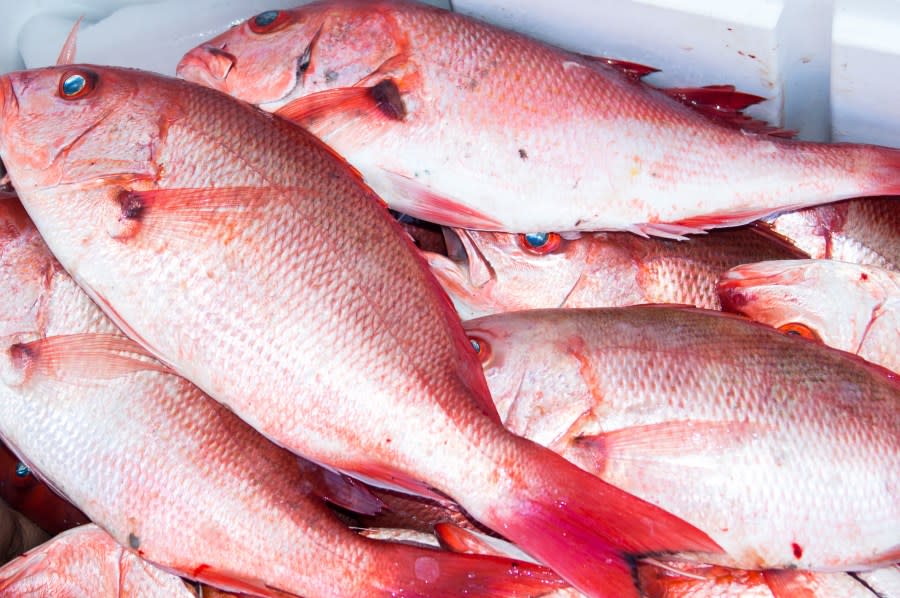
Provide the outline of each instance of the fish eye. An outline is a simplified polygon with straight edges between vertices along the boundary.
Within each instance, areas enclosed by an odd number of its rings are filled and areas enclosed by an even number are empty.
[[[528,252],[540,255],[544,255],[552,252],[559,248],[561,241],[560,235],[556,233],[547,233],[542,232],[538,233],[519,234],[519,245]]]
[[[83,70],[77,71],[68,71],[63,74],[60,80],[58,93],[64,99],[77,99],[86,95],[93,90],[96,84],[97,76],[93,72]]]
[[[249,20],[249,28],[255,33],[262,34],[272,32],[279,28],[287,22],[289,15],[287,11],[272,10],[268,10],[257,15],[253,18]]]
[[[472,347],[482,363],[486,363],[489,359],[491,355],[491,348],[487,341],[481,338],[474,336],[470,336],[469,340]]]
[[[23,478],[27,476],[31,473],[29,467],[20,461],[21,462],[17,462],[15,470],[15,475],[18,477]]]
[[[821,339],[817,333],[812,329],[804,324],[796,322],[791,322],[778,327],[779,331],[790,336],[797,336],[811,340],[821,342]]]

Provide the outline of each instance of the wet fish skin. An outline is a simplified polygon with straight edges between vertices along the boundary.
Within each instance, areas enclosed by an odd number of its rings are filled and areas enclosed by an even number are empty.
[[[407,592],[417,596],[463,595],[485,588],[502,595],[516,596],[559,581],[548,571],[507,561],[459,560],[459,556],[367,541],[348,530],[324,504],[318,468],[306,462],[301,469],[294,455],[270,443],[195,386],[151,360],[137,345],[121,336],[53,258],[17,202],[0,203],[0,276],[36,300],[40,309],[16,300],[1,306],[11,321],[31,323],[17,333],[2,336],[0,400],[0,436],[43,478],[133,552],[186,577],[254,595],[375,596]],[[41,264],[46,276],[33,278],[34,264]]]
[[[541,443],[614,484],[662,506],[709,533],[727,551],[725,556],[704,557],[703,562],[750,569],[787,567],[831,571],[867,569],[888,564],[897,557],[897,531],[900,521],[895,472],[900,462],[900,383],[885,370],[848,354],[788,336],[739,317],[718,312],[658,306],[584,310],[540,310],[505,313],[466,322],[467,332],[479,343],[487,377],[498,411],[509,429]]]
[[[189,52],[179,64],[178,75],[223,91],[294,120],[321,137],[361,171],[375,191],[399,211],[448,226],[508,232],[622,230],[673,237],[708,228],[740,225],[777,211],[862,195],[898,193],[900,151],[870,146],[807,143],[754,134],[717,124],[663,93],[610,66],[455,13],[411,2],[347,0],[315,3],[277,13],[276,21],[261,28],[253,17]]]
[[[853,353],[900,374],[900,356],[897,349],[900,344],[900,272],[825,259],[821,260],[788,260],[740,265],[724,273],[718,285],[719,292],[726,309],[779,329],[786,328],[800,334],[793,325],[799,324],[809,331],[810,336],[832,347]]]
[[[508,433],[497,420],[480,367],[455,313],[410,241],[353,170],[308,132],[213,90],[148,73],[87,65],[70,65],[1,76],[0,152],[19,195],[53,252],[88,293],[127,334],[280,445],[317,462],[364,479],[434,496],[450,495],[482,523],[512,539],[574,585],[596,596],[635,596],[627,554],[681,550],[715,552],[720,549],[706,535],[657,508],[602,482],[537,444]]]
[[[900,205],[895,197],[854,199],[782,214],[770,221],[773,230],[791,240],[814,259],[828,259],[874,266],[894,271],[900,271]]]
[[[448,257],[434,253],[424,253],[432,271],[449,295],[462,319],[469,319],[506,311],[563,307],[609,307],[648,303],[675,303],[720,310],[720,304],[715,284],[724,271],[739,264],[766,259],[795,259],[807,256],[779,236],[754,226],[739,229],[716,231],[681,242],[666,239],[644,238],[626,233],[584,233],[577,238],[547,237],[553,249],[531,247],[525,235],[453,229],[445,234],[452,237],[448,246],[462,246]]]
[[[95,525],[91,524],[74,528],[61,534],[0,568],[0,594],[6,598],[35,598],[39,597],[74,598],[85,596],[105,597],[109,596],[143,598],[196,598],[198,594],[187,587],[180,578],[155,567],[120,545],[107,533]]]

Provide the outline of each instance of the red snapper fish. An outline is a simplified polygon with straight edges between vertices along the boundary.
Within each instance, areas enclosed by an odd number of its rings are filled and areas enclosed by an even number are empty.
[[[505,536],[591,596],[636,596],[627,554],[719,551],[708,536],[656,507],[608,485],[545,448],[505,431],[494,410],[479,362],[452,307],[409,238],[349,166],[307,131],[219,92],[183,81],[125,69],[70,65],[0,76],[0,154],[24,205],[58,260],[127,334],[275,442],[318,463],[379,484],[440,498],[450,496],[478,521]]]
[[[710,228],[739,225],[776,212],[855,196],[900,193],[900,151],[876,146],[800,142],[725,126],[657,89],[636,79],[652,69],[577,55],[468,17],[414,2],[339,0],[309,4],[292,10],[266,10],[189,52],[179,64],[178,75],[226,92],[307,127],[358,168],[372,188],[397,211],[452,227],[510,232],[623,230],[646,235],[678,237]],[[745,97],[718,87],[696,90],[693,95],[714,94],[718,105],[740,104]]]
[[[891,564],[900,558],[900,490],[896,473],[900,467],[900,381],[888,371],[849,354],[788,336],[738,316],[684,307],[636,306],[610,309],[540,310],[504,313],[466,322],[467,331],[479,349],[496,406],[509,429],[548,447],[613,484],[657,504],[702,529],[725,549],[725,554],[684,559],[746,569],[791,568],[831,571],[863,570]]]
[[[506,596],[520,596],[560,584],[548,570],[507,560],[461,559],[457,555],[369,541],[351,532],[319,498],[348,498],[342,505],[351,508],[378,508],[340,490],[340,478],[325,476],[311,463],[298,464],[295,456],[269,442],[190,383],[159,365],[134,343],[121,335],[54,260],[17,202],[0,202],[0,269],[5,280],[16,281],[18,290],[35,298],[36,308],[16,302],[2,305],[4,313],[20,312],[20,323],[30,314],[31,322],[15,335],[4,335],[0,353],[0,434],[43,478],[133,552],[175,573],[229,589],[264,596],[302,595],[307,596],[462,596],[483,590]],[[30,276],[35,267],[45,272],[39,279]]]
[[[566,307],[609,307],[648,303],[678,303],[713,309],[721,308],[715,284],[725,270],[748,261],[802,258],[807,256],[781,237],[764,229],[747,227],[728,231],[715,231],[685,243],[664,239],[648,239],[625,233],[585,233],[572,239],[555,233],[532,233],[523,235],[455,229],[446,232],[449,257],[430,252],[424,253],[432,271],[452,300],[459,314],[465,319],[513,310]]]
[[[788,333],[823,342],[828,345],[860,356],[900,374],[900,273],[879,268],[830,260],[782,260],[741,265],[723,273],[718,286],[724,309],[739,313]]]
[[[191,589],[179,578],[155,567],[120,545],[107,533],[95,525],[85,525],[67,531],[0,568],[0,594],[5,598],[32,598],[45,596],[49,598],[113,597],[128,598],[197,598],[197,593]]]

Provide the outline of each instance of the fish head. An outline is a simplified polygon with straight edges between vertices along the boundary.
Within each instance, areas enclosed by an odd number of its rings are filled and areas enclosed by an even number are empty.
[[[779,329],[786,333],[819,341],[836,348],[856,353],[875,311],[886,300],[876,281],[859,266],[830,260],[779,260],[742,265],[728,271],[719,279],[718,290],[724,310],[741,314]]]
[[[530,362],[529,356],[519,344],[521,331],[508,319],[503,318],[504,313],[464,321],[463,325],[471,343],[480,361],[497,410],[502,420],[505,422],[518,394],[519,388],[527,373]]]
[[[291,10],[267,10],[248,19],[187,53],[179,63],[176,72],[179,77],[217,89],[272,112],[292,100],[320,91],[357,85],[370,76],[386,69],[393,57],[402,55],[405,42],[389,10],[377,3],[352,1],[316,2]]]
[[[568,316],[569,310],[528,310],[498,314],[467,321],[463,325],[480,358],[493,400],[504,425],[515,434],[525,436],[547,446],[566,441],[566,435],[573,433],[572,423],[594,408],[588,381],[583,374],[589,351],[576,319]],[[553,392],[547,392],[548,380],[552,380]]]
[[[0,154],[18,193],[23,197],[32,190],[65,185],[91,178],[99,172],[135,172],[136,165],[148,162],[158,135],[162,98],[150,103],[135,101],[157,91],[149,88],[142,89],[131,70],[84,65],[66,65],[11,73],[0,77],[0,104],[2,111],[0,122]]]
[[[426,256],[433,272],[453,301],[463,320],[501,312],[563,305],[585,270],[587,245],[572,235],[564,236],[554,233],[516,234],[456,229],[444,229],[448,257],[432,254]]]

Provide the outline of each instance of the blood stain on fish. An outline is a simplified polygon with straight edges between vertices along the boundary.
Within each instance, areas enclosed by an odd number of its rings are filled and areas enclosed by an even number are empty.
[[[798,559],[802,558],[803,553],[803,549],[802,548],[798,543],[795,542],[791,544],[792,548],[792,551],[795,558]]]

